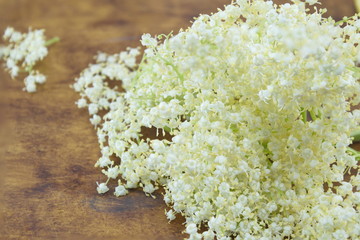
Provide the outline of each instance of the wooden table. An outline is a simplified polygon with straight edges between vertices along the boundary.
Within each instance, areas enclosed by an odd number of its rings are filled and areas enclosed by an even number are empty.
[[[0,0],[0,29],[1,33],[8,25],[25,32],[29,26],[36,28],[44,28],[48,37],[59,36],[62,41],[50,47],[49,56],[38,65],[39,70],[48,76],[48,82],[38,88],[38,93],[32,94],[22,92],[23,84],[22,79],[12,80],[4,70],[0,69],[0,204],[1,211],[0,239],[102,239],[135,240],[139,239],[160,240],[172,240],[184,238],[182,223],[184,219],[180,218],[169,224],[164,214],[165,205],[159,192],[157,200],[145,196],[142,191],[134,190],[127,197],[117,198],[110,193],[101,196],[97,194],[95,181],[104,181],[103,175],[93,166],[100,154],[94,129],[90,126],[87,111],[77,109],[74,103],[79,96],[69,86],[84,68],[92,61],[92,57],[99,51],[114,53],[124,49],[128,46],[139,46],[139,39],[142,33],[160,34],[188,27],[192,18],[200,13],[209,13],[231,1],[222,0],[75,0]],[[329,14],[338,20],[345,16],[353,15],[355,11],[353,1],[323,0],[323,5],[329,8]]]

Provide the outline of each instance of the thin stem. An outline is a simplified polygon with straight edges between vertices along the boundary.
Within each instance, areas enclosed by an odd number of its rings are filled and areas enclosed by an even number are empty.
[[[320,110],[318,110],[318,115],[317,115],[320,120],[322,118],[322,114]]]
[[[165,62],[165,64],[171,66],[177,75],[180,80],[183,81],[184,81],[184,77],[183,76],[179,71],[177,67],[172,63],[163,58],[164,57],[158,56],[161,60]]]
[[[107,185],[110,179],[109,176],[106,182]]]
[[[353,139],[353,142],[360,142],[360,129],[356,129],[358,130],[353,131],[350,135]]]
[[[145,54],[144,54],[139,64],[138,64],[136,69],[133,70],[137,72],[136,73],[132,81],[131,82],[130,88],[129,89],[135,86],[136,82],[138,79],[140,75],[144,64],[147,59]]]
[[[360,67],[347,67],[347,69],[353,72],[354,72],[355,77],[360,77]]]
[[[342,25],[342,24],[347,22],[349,19],[348,17],[344,17],[342,20],[335,22],[335,25]]]
[[[49,46],[55,43],[60,41],[60,38],[59,37],[55,37],[51,39],[50,39],[45,42],[45,46]]]
[[[312,111],[309,111],[312,121],[316,120],[317,118],[316,113],[315,115],[314,111],[310,110]]]
[[[164,126],[163,130],[168,133],[170,133],[172,129],[170,127],[166,126]]]
[[[302,120],[305,124],[307,121],[307,111],[305,110],[301,113],[302,119]]]
[[[355,156],[355,158],[358,162],[360,159],[360,152],[350,147],[347,147],[347,151],[353,156]]]

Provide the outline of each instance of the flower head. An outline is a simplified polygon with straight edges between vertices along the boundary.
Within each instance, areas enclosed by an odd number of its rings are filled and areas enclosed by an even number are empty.
[[[96,127],[102,154],[97,164],[109,178],[123,178],[127,187],[140,187],[149,195],[161,185],[165,188],[164,200],[173,209],[165,214],[171,220],[177,212],[186,218],[186,232],[190,235],[189,239],[282,239],[286,238],[313,239],[335,239],[358,238],[359,196],[351,191],[360,184],[359,175],[343,182],[344,173],[350,168],[358,169],[355,157],[348,153],[347,146],[351,143],[350,132],[360,124],[359,110],[350,111],[350,107],[360,103],[357,61],[359,57],[359,40],[358,17],[348,18],[343,28],[332,20],[322,17],[323,9],[310,13],[307,8],[318,1],[293,0],[293,4],[274,5],[271,1],[255,0],[237,0],[215,14],[199,16],[189,28],[174,35],[153,37],[144,34],[141,41],[146,48],[141,63],[134,65],[138,51],[129,49],[113,56],[99,55],[96,63],[89,66],[76,81],[74,88],[81,96],[81,107],[87,105],[91,116],[104,109],[106,113]],[[146,138],[145,128],[157,128],[156,139]],[[120,81],[125,92],[109,87],[109,81]],[[111,154],[122,159],[118,165],[108,159]],[[202,234],[199,227],[205,223],[209,229]],[[117,187],[114,195],[122,195],[123,187]],[[342,182],[340,186],[334,186],[332,182]]]

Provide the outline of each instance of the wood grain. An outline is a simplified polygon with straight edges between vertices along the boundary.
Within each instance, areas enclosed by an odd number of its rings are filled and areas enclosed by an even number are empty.
[[[117,198],[110,193],[101,196],[96,193],[96,181],[103,181],[103,177],[93,165],[99,156],[96,135],[89,122],[87,113],[83,110],[78,110],[74,104],[78,97],[69,87],[75,77],[92,61],[92,57],[99,51],[114,53],[124,49],[128,46],[138,46],[140,34],[148,32],[152,34],[168,33],[190,25],[189,21],[200,13],[209,13],[231,1],[223,0],[137,0],[84,0],[80,1],[68,0],[0,0],[0,32],[7,26],[12,26],[21,31],[26,31],[29,26],[36,28],[44,28],[48,37],[59,36],[62,41],[50,47],[49,56],[38,66],[39,70],[48,76],[48,82],[39,88],[37,94],[29,94],[22,91],[23,83],[20,79],[12,80],[4,70],[0,69],[0,204],[1,211],[0,239],[102,239],[135,240],[139,239],[162,240],[173,240],[185,238],[182,217],[169,224],[165,217],[164,212],[165,205],[162,200],[161,193],[156,194],[157,199],[146,197],[140,190],[131,191],[128,197]],[[354,14],[354,5],[352,1],[323,0],[323,5],[329,8],[329,14],[337,19]]]

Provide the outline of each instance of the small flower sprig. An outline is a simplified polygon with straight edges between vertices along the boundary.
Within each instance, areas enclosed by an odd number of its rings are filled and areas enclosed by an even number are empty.
[[[45,59],[44,58],[48,53],[47,47],[61,40],[57,37],[55,37],[46,41],[43,29],[39,30],[35,30],[29,29],[28,33],[23,33],[16,31],[11,27],[7,27],[2,38],[9,43],[7,44],[9,45],[0,47],[0,59],[4,60],[6,69],[10,74],[13,79],[17,77],[20,72],[25,72],[29,74],[24,80],[25,86],[24,90],[28,92],[36,92],[36,84],[43,84],[46,80],[46,76],[33,68],[38,61]]]

